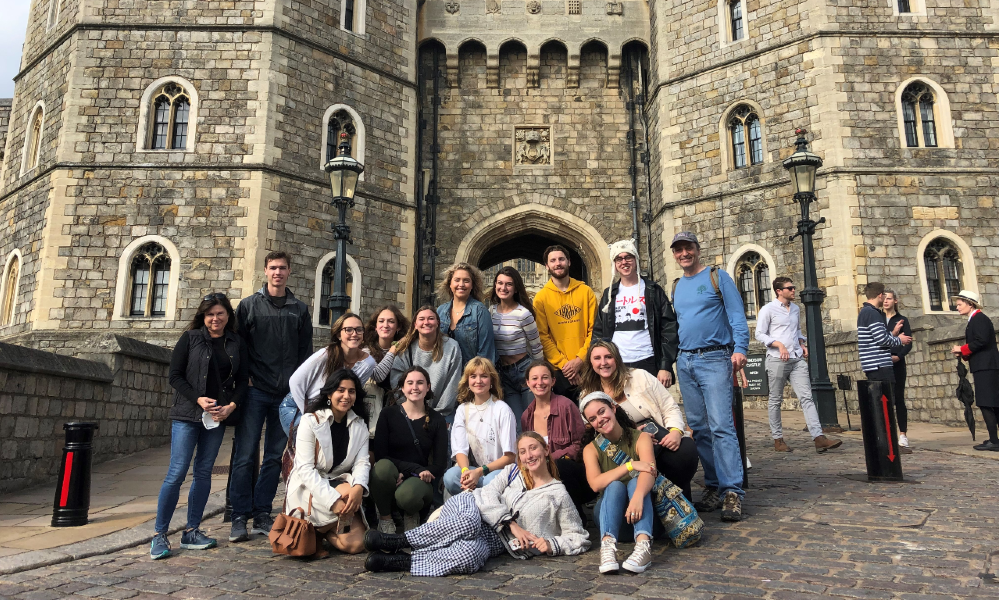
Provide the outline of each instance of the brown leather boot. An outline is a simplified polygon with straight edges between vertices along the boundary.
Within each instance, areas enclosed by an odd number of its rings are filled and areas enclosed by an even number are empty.
[[[774,440],[774,452],[790,452],[792,451],[783,439],[784,438],[779,438]]]
[[[842,440],[836,439],[828,439],[825,435],[821,435],[814,438],[814,441],[817,453],[823,453],[830,449],[835,449],[842,445]]]

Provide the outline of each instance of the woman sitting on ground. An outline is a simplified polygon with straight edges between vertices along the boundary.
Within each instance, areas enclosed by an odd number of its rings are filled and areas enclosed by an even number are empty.
[[[412,366],[403,374],[401,389],[390,396],[390,401],[381,412],[372,446],[376,462],[372,471],[370,485],[371,493],[380,515],[378,530],[387,533],[396,533],[392,513],[395,508],[403,513],[404,531],[419,526],[422,513],[430,507],[433,497],[433,484],[440,481],[448,465],[448,430],[444,419],[430,408],[433,397],[427,372],[421,366]]]
[[[618,572],[617,543],[622,523],[629,523],[633,528],[635,546],[632,553],[620,567],[638,574],[648,569],[652,559],[650,549],[655,518],[651,493],[657,473],[653,453],[653,443],[650,434],[638,431],[624,410],[616,406],[608,394],[599,391],[590,393],[580,400],[580,410],[588,424],[583,455],[588,480],[593,490],[601,494],[594,509],[601,537],[600,573]],[[623,464],[618,464],[610,454],[625,453]],[[602,449],[602,445],[614,446]]]
[[[481,357],[475,357],[467,364],[460,382],[454,422],[451,431],[451,451],[457,464],[444,473],[444,488],[452,495],[486,485],[506,466],[513,463],[517,435],[514,415],[508,405],[498,400],[501,396],[499,376],[491,362]]]
[[[369,435],[373,440],[380,411],[394,390],[391,385],[391,371],[394,361],[397,342],[402,339],[409,327],[409,321],[395,305],[389,304],[375,310],[365,326],[365,347],[377,364],[370,379],[365,382],[366,395],[365,400],[369,415]]]
[[[361,383],[355,372],[340,368],[328,378],[317,396],[308,403],[297,433],[294,465],[288,480],[284,513],[298,515],[297,509],[302,509],[304,516],[329,543],[342,552],[353,554],[362,552],[364,531],[369,527],[360,508],[362,498],[368,494],[369,469],[369,436]]]
[[[685,423],[682,412],[670,393],[653,375],[641,369],[635,369],[625,366],[615,343],[601,340],[593,344],[589,350],[582,377],[581,394],[585,395],[595,391],[602,391],[607,394],[622,408],[639,430],[649,432],[654,442],[654,456],[658,471],[682,490],[686,498],[691,501],[691,481],[697,470],[699,460],[695,440],[684,436]]]
[[[454,418],[455,408],[455,401],[463,366],[460,348],[458,342],[441,332],[438,314],[433,306],[425,305],[417,309],[407,333],[397,344],[396,353],[391,373],[392,388],[399,388],[402,382],[402,375],[413,365],[422,366],[430,375],[430,386],[435,392],[435,410],[450,424]]]
[[[170,464],[159,494],[157,513],[150,553],[152,560],[168,557],[170,553],[167,531],[179,497],[179,492],[194,457],[193,481],[188,494],[187,525],[181,537],[181,548],[192,550],[207,549],[216,546],[216,540],[207,536],[199,528],[211,489],[213,467],[224,437],[224,424],[243,400],[248,388],[248,355],[244,341],[235,333],[236,317],[228,299],[222,292],[205,296],[191,322],[173,349],[168,380],[175,391],[175,399],[168,416],[172,420]]]
[[[584,466],[581,461],[582,443],[585,427],[576,406],[571,400],[552,391],[556,378],[556,368],[545,360],[537,360],[532,362],[526,370],[527,384],[533,399],[521,417],[522,431],[533,431],[541,435],[548,445],[559,471],[561,480],[567,489],[577,509],[581,511],[582,505],[595,499],[597,494],[589,487]]]
[[[557,468],[542,437],[535,432],[523,432],[517,441],[518,460],[516,465],[507,465],[489,484],[474,491],[453,496],[444,505],[439,518],[404,534],[385,534],[371,529],[365,536],[365,546],[371,553],[364,564],[368,571],[407,571],[416,576],[445,576],[451,574],[469,574],[478,571],[488,559],[506,552],[519,559],[543,555],[578,555],[590,549],[589,535],[583,526],[568,494],[558,478]],[[412,548],[412,554],[400,552],[406,548]]]

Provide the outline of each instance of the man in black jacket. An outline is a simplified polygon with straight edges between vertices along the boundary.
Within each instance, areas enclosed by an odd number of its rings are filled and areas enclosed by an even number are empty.
[[[265,256],[265,285],[253,295],[242,300],[236,310],[239,332],[248,350],[251,383],[242,419],[235,433],[236,458],[232,466],[229,491],[232,508],[231,542],[247,541],[251,533],[269,534],[273,521],[270,514],[280,475],[281,459],[288,439],[279,422],[278,407],[289,391],[289,380],[294,371],[309,357],[313,350],[311,319],[306,304],[296,298],[286,286],[290,270],[290,256],[277,250]],[[256,486],[252,486],[254,457],[258,455],[262,431],[265,422],[264,453]],[[253,528],[248,530],[247,521],[253,516]]]
[[[627,366],[642,369],[657,377],[663,386],[669,387],[673,381],[673,366],[678,350],[677,320],[672,306],[663,288],[654,281],[640,276],[637,251],[632,240],[623,240],[610,245],[610,255],[619,278],[603,291],[595,317],[592,340],[609,340],[617,345]]]

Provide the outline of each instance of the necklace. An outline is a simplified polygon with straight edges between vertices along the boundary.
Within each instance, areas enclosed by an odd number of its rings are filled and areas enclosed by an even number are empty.
[[[490,408],[490,401],[488,400],[481,405],[484,408],[480,408],[480,405],[473,404],[473,408],[476,410],[479,415],[479,421],[482,422],[484,421],[483,416]]]

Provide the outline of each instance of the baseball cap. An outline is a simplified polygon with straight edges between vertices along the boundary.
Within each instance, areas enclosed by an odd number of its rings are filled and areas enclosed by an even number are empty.
[[[687,231],[683,231],[676,234],[671,242],[670,247],[673,248],[677,243],[682,242],[690,242],[700,247],[698,240],[694,233]]]

